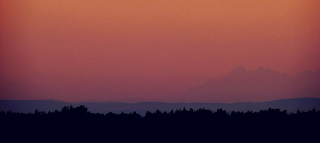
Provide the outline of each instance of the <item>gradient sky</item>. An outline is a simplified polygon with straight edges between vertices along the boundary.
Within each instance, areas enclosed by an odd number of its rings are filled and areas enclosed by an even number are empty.
[[[94,100],[101,101],[137,98],[148,100],[154,100],[165,94],[178,92],[200,84],[212,78],[220,78],[239,65],[244,66],[250,71],[262,66],[292,75],[305,70],[315,71],[320,69],[320,0],[189,0],[105,0],[30,0],[26,1],[14,0],[0,0],[0,64],[1,94],[0,99],[17,99],[21,100],[40,99],[54,99],[66,101],[77,101]]]

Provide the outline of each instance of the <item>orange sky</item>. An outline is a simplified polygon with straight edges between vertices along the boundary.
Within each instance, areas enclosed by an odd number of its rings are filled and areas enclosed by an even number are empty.
[[[0,21],[1,99],[54,99],[68,101],[97,100],[111,100],[128,98],[155,99],[164,94],[176,92],[198,85],[212,78],[220,78],[236,67],[241,65],[250,70],[258,69],[259,65],[292,75],[305,70],[315,71],[320,69],[320,0],[270,0],[266,1],[250,0],[239,1],[235,0],[157,0],[153,1],[139,0],[90,1],[76,0],[30,0],[26,1],[14,0],[0,0]]]

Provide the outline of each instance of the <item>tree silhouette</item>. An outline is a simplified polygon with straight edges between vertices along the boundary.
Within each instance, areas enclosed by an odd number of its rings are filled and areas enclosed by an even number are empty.
[[[49,111],[48,113],[36,111],[33,113],[26,114],[9,111],[0,111],[0,115],[1,131],[5,131],[2,135],[5,137],[11,137],[19,135],[25,139],[39,138],[46,139],[52,139],[56,141],[63,139],[67,139],[67,141],[97,141],[101,139],[108,139],[108,141],[140,141],[143,137],[147,142],[154,141],[187,142],[201,142],[210,141],[215,142],[256,141],[301,141],[315,139],[319,134],[320,122],[320,111],[314,110],[303,112],[298,111],[289,115],[286,110],[274,109],[261,110],[258,112],[247,111],[247,112],[232,111],[230,115],[222,108],[218,109],[214,112],[204,108],[200,108],[196,110],[191,108],[188,110],[185,108],[169,112],[157,110],[153,113],[149,111],[143,117],[135,112],[117,114],[110,112],[106,114],[94,113],[89,113],[88,108],[83,105],[76,107],[71,105],[62,107],[60,111],[55,110],[54,112]]]

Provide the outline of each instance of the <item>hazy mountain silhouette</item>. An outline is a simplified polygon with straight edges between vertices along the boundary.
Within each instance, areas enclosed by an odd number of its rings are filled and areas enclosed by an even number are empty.
[[[284,73],[280,73],[269,68],[260,67],[256,70],[250,71],[246,70],[244,67],[240,66],[233,70],[228,74],[220,79],[216,79],[210,80],[199,86],[171,95],[168,99],[172,102],[225,102],[229,103],[236,102],[259,102],[283,99],[309,97],[320,98],[320,71],[315,72],[307,71],[302,72],[297,74],[293,76],[290,76]]]

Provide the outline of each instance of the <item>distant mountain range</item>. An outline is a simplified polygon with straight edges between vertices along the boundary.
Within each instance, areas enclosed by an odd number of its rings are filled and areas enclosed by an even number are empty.
[[[210,80],[201,85],[197,87],[191,88],[181,92],[165,97],[163,101],[172,102],[204,102],[209,103],[215,102],[224,103],[245,102],[249,102],[251,101],[256,102],[269,101],[281,99],[298,98],[302,98],[306,97],[313,98],[320,98],[320,70],[315,72],[308,71],[304,71],[293,76],[290,76],[284,73],[280,73],[269,68],[260,67],[256,70],[250,71],[246,70],[244,67],[240,66],[233,70],[228,74],[220,79],[216,79]]]
[[[8,111],[24,113],[34,113],[35,110],[43,111],[47,112],[56,110],[60,111],[63,106],[69,106],[71,105],[75,107],[82,105],[88,107],[89,111],[95,113],[101,113],[105,114],[109,112],[118,113],[124,112],[129,113],[135,111],[141,115],[144,116],[147,111],[153,112],[157,110],[170,112],[172,110],[181,109],[185,108],[188,109],[192,108],[196,110],[196,109],[203,108],[209,109],[214,111],[220,108],[227,111],[258,111],[270,108],[276,109],[286,110],[289,112],[295,113],[299,108],[301,112],[302,111],[306,111],[314,109],[320,110],[320,98],[298,98],[294,99],[289,99],[279,100],[264,102],[260,102],[256,103],[252,102],[232,103],[233,104],[223,103],[175,103],[153,102],[127,103],[111,102],[83,102],[75,103],[65,102],[54,100],[0,100],[0,111]]]
[[[63,106],[67,106],[71,105],[75,106],[84,105],[88,107],[91,112],[100,113],[104,113],[113,112],[118,113],[125,112],[129,113],[135,111],[143,115],[148,111],[154,111],[158,109],[162,111],[167,111],[179,109],[184,107],[193,109],[204,108],[215,110],[218,108],[222,108],[228,111],[245,111],[249,110],[253,111],[257,111],[269,108],[279,108],[282,110],[287,110],[290,112],[295,112],[298,108],[305,111],[314,108],[320,111],[320,70],[315,72],[305,71],[292,76],[290,76],[284,73],[280,73],[269,68],[259,67],[257,70],[249,71],[240,65],[228,74],[220,79],[216,79],[210,80],[197,87],[191,88],[181,92],[167,96],[155,101],[164,101],[162,102],[142,102],[144,101],[136,98],[111,102],[97,102],[93,101],[73,103],[54,100],[29,100],[25,101],[21,100],[0,100],[0,111],[8,111],[28,113],[29,112],[33,112],[37,109],[40,111],[49,111],[60,110]]]

